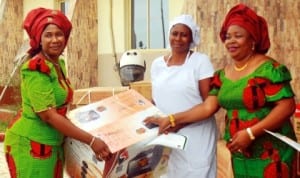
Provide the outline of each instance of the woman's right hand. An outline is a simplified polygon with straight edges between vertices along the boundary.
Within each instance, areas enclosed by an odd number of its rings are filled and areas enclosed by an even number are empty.
[[[162,117],[154,116],[150,116],[148,117],[143,121],[145,125],[150,124],[154,124],[159,126],[159,134],[166,133],[168,133],[170,130],[170,122],[168,117]]]
[[[91,146],[91,147],[93,150],[96,156],[99,161],[105,160],[106,161],[110,159],[112,154],[107,145],[104,141],[97,137],[95,137],[95,140]]]

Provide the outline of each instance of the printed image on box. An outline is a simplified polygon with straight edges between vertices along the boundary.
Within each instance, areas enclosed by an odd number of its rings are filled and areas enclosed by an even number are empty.
[[[95,156],[92,150],[87,145],[83,144],[77,140],[68,138],[65,143],[66,170],[70,177],[75,177],[73,178],[82,177],[98,178],[103,176],[104,164],[104,162],[98,161]]]
[[[113,178],[120,177],[124,178],[135,177],[158,177],[165,174],[168,160],[169,158],[170,148],[165,147],[160,145],[153,145],[145,147],[141,145],[135,145],[127,148],[115,154],[115,158],[112,165],[105,165],[105,172],[106,177]]]

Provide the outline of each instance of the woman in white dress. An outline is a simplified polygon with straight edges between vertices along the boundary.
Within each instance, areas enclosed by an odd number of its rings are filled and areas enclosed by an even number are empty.
[[[159,57],[153,61],[151,68],[152,92],[153,102],[163,113],[168,114],[184,111],[202,102],[208,96],[210,80],[214,73],[213,65],[207,55],[191,50],[193,48],[200,43],[200,29],[195,23],[190,15],[182,15],[177,17],[170,23],[169,34],[169,42],[171,50],[169,55]],[[216,153],[217,131],[216,122],[213,116],[205,120],[187,125],[173,125],[173,130],[187,137],[187,144],[185,150],[181,150],[173,149],[171,153],[168,165],[167,177],[172,178],[216,178]]]

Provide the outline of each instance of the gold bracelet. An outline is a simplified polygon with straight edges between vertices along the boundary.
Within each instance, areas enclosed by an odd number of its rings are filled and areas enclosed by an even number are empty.
[[[92,147],[92,146],[95,141],[96,137],[94,135],[90,143],[89,144],[90,147]]]
[[[251,140],[255,140],[255,137],[252,132],[251,128],[248,127],[246,130]]]
[[[176,125],[174,116],[171,114],[167,117],[169,117],[169,119],[171,127],[175,127]]]

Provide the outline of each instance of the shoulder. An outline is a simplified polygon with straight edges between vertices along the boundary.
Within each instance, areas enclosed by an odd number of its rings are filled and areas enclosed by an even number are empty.
[[[211,61],[208,55],[203,53],[198,52],[194,52],[190,55],[190,59],[193,61],[195,61],[199,63],[211,63]]]
[[[40,55],[37,55],[33,57],[26,62],[24,66],[23,64],[23,69],[27,69],[33,71],[40,71],[38,72],[44,73],[48,75],[50,74],[50,71],[51,73],[50,67],[46,60]]]
[[[213,67],[213,65],[208,55],[204,54],[205,53],[193,52],[190,56],[189,60],[188,58],[188,63],[191,67],[191,65],[195,67],[193,68],[199,68],[200,71],[201,67],[203,71],[203,68],[207,68],[212,69]]]
[[[154,58],[153,62],[161,62],[165,60],[165,58],[168,58],[168,55],[163,55],[165,56],[161,56]]]
[[[289,69],[283,64],[270,57],[268,57],[268,59],[264,61],[263,62],[260,66],[256,69],[255,74],[257,77],[261,77],[266,78],[273,82],[274,83],[286,81],[290,81],[292,78]]]
[[[206,60],[210,60],[209,56],[207,54],[195,51],[193,51],[190,56],[191,57],[199,58],[202,59]]]
[[[161,64],[165,63],[165,58],[167,58],[167,56],[160,56],[156,58],[152,61],[152,66],[160,65]]]
[[[222,83],[222,78],[224,75],[224,69],[218,69],[220,70],[216,70],[214,74],[213,79],[211,81],[210,85],[211,89],[217,89],[221,87]]]

